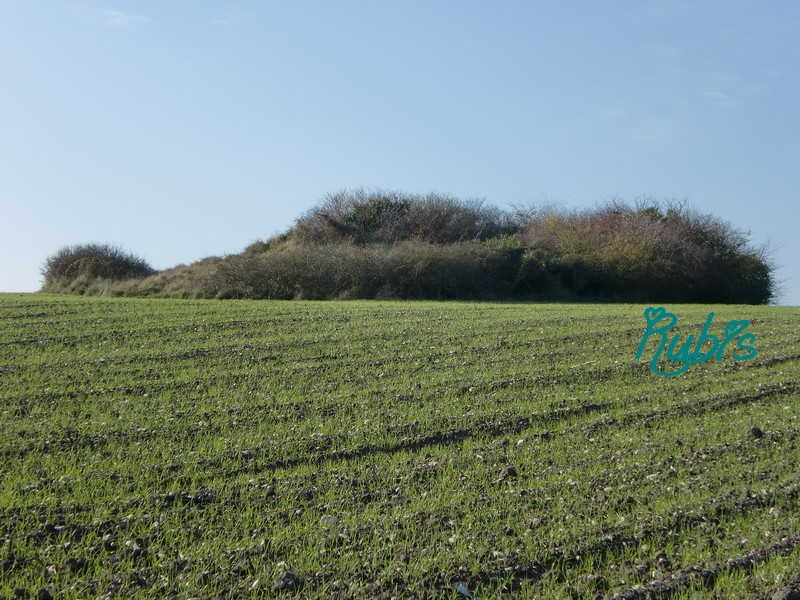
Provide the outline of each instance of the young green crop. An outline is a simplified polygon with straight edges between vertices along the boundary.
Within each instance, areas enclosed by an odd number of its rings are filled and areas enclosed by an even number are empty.
[[[619,305],[365,302],[284,302],[133,300],[29,295],[0,298],[0,596],[33,595],[45,588],[55,596],[194,597],[253,595],[320,598],[457,597],[459,584],[476,597],[641,596],[648,589],[685,597],[768,595],[799,577],[800,522],[794,511],[800,492],[800,364],[800,322],[797,308],[715,306],[715,322],[749,318],[759,354],[753,361],[708,361],[675,378],[658,377],[634,355],[644,330],[643,305]],[[700,330],[710,309],[704,306],[672,306],[684,334]]]

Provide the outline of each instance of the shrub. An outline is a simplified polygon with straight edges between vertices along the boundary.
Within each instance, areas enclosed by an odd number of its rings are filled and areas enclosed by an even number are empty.
[[[547,254],[546,267],[559,286],[582,297],[668,302],[768,303],[774,295],[775,286],[766,250],[750,248],[747,235],[718,218],[691,209],[682,203],[671,202],[664,205],[646,199],[633,206],[615,202],[587,211],[565,211],[551,208],[517,213],[528,216],[518,236],[524,248]]]
[[[324,244],[292,244],[278,251],[259,254],[244,254],[228,257],[218,266],[214,278],[219,297],[232,298],[311,299],[366,298],[442,299],[447,298],[498,298],[511,296],[514,279],[521,265],[522,248],[497,250],[478,242],[465,242],[445,245],[416,241],[405,241],[392,245],[382,244],[358,245],[347,242]]]
[[[84,244],[64,247],[45,260],[42,270],[44,281],[43,289],[55,290],[80,284],[85,285],[94,280],[100,279],[112,281],[146,277],[155,273],[154,269],[143,259],[127,252],[116,246],[105,244]]]
[[[369,192],[359,189],[329,195],[317,206],[298,219],[290,234],[294,239],[303,243],[325,244],[343,242],[352,242],[359,245],[376,243],[389,244],[414,240],[437,244],[446,244],[475,240],[483,240],[515,232],[516,228],[510,216],[493,207],[487,207],[479,200],[464,201],[449,196],[433,193],[425,195],[380,191]]]
[[[528,249],[523,252],[519,268],[514,281],[514,291],[518,294],[525,296],[550,297],[556,297],[555,282],[552,273],[552,267],[554,260],[552,253],[541,249]]]

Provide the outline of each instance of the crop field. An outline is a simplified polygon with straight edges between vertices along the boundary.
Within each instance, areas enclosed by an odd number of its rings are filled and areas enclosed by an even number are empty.
[[[0,598],[282,597],[287,598],[772,598],[800,585],[800,308],[668,305],[680,320],[674,332],[699,334],[711,309],[715,311],[711,332],[720,335],[726,321],[748,319],[759,355],[750,360],[709,360],[676,377],[657,376],[649,367],[657,342],[651,339],[639,361],[634,357],[645,329],[644,305],[367,302],[204,301],[0,295]]]

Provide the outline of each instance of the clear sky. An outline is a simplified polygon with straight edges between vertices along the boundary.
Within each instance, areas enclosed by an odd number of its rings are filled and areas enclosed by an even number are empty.
[[[631,201],[640,196],[683,199],[752,233],[753,244],[771,243],[784,287],[781,304],[800,305],[800,41],[800,1],[622,0],[572,2],[405,0],[400,1],[0,0],[0,291],[38,290],[42,259],[68,243],[111,242],[142,256],[158,269],[241,250],[251,242],[283,231],[328,193],[351,188],[447,193],[464,199],[481,198],[500,207],[546,199],[571,207],[588,207],[613,197]]]

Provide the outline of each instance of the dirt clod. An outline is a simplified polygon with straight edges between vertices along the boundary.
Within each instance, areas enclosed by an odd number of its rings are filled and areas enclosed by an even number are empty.
[[[76,573],[82,571],[86,569],[88,565],[88,560],[82,557],[80,558],[72,558],[68,559],[67,564],[68,568],[72,573]]]
[[[755,426],[754,426],[749,429],[747,433],[748,437],[754,438],[755,439],[759,439],[763,438],[764,434],[762,430],[759,428]]]
[[[117,546],[117,538],[110,534],[107,534],[103,536],[102,540],[105,550],[110,551],[116,550]]]
[[[286,591],[297,592],[302,586],[302,580],[296,575],[290,571],[284,571],[273,581],[273,590],[278,591]]]
[[[800,600],[800,588],[796,587],[786,587],[779,590],[773,595],[771,600]]]
[[[518,478],[518,472],[514,466],[508,465],[504,470],[501,476],[503,478]]]

